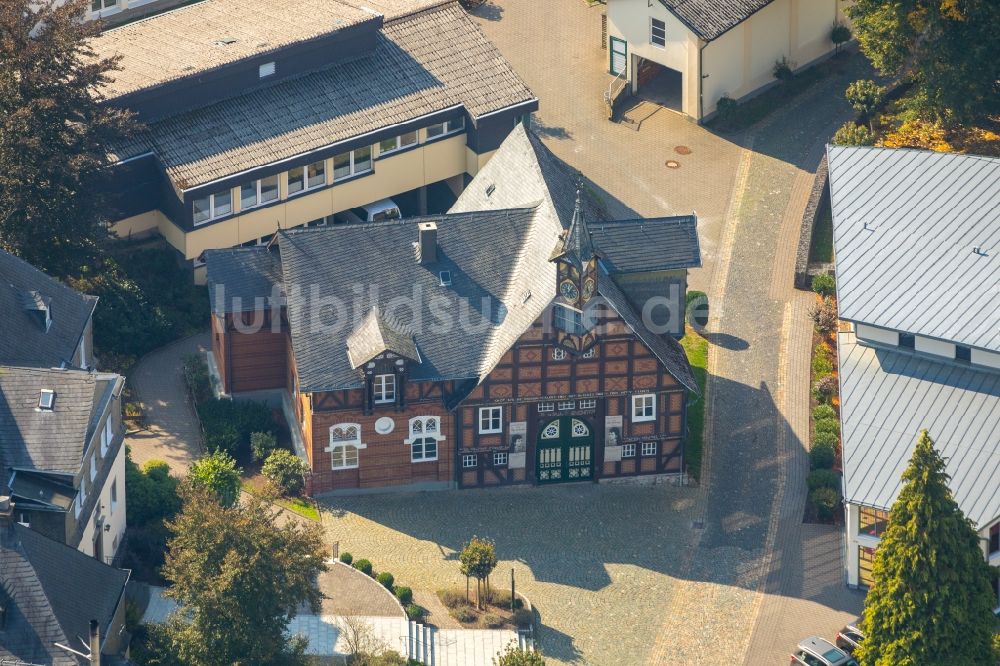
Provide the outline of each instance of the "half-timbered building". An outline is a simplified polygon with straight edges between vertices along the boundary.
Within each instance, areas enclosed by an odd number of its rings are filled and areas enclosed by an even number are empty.
[[[222,392],[237,395],[271,391],[280,398],[311,471],[311,492],[356,491],[394,486],[434,488],[596,480],[644,474],[683,474],[687,400],[698,389],[677,338],[682,332],[687,268],[700,264],[695,216],[612,221],[597,201],[579,190],[574,175],[525,129],[517,127],[447,214],[389,222],[280,232],[271,246],[213,251],[206,254],[213,309],[212,366]]]

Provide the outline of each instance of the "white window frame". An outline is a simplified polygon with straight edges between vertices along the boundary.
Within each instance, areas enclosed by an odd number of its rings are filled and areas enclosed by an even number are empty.
[[[411,463],[434,461],[438,460],[440,452],[440,444],[447,439],[441,432],[441,420],[439,416],[419,416],[409,419],[409,437],[404,442],[411,447]],[[434,447],[434,456],[428,456],[426,450],[429,440],[433,441]]]
[[[597,399],[581,399],[579,402],[579,409],[584,410],[591,410],[596,409]]]
[[[586,332],[583,319],[585,314],[580,310],[561,303],[556,303],[553,307],[553,314],[552,323],[555,328],[574,335],[581,335]]]
[[[368,173],[373,171],[373,157],[372,146],[368,146],[360,147],[350,151],[333,156],[333,168],[332,172],[333,182],[341,181],[361,174]],[[350,171],[346,174],[338,176],[336,162],[338,158],[348,154]],[[368,167],[365,169],[358,169],[356,157],[356,153],[366,147],[368,151]]]
[[[326,173],[326,160],[319,160],[312,163],[288,170],[288,196],[294,196],[309,191],[323,187],[327,184]],[[310,185],[310,179],[314,177],[312,170],[321,164],[323,182]],[[302,169],[302,174],[301,179],[297,178],[293,179],[292,176],[293,169]],[[297,182],[300,186],[300,188],[292,192],[292,182]]]
[[[503,466],[507,466],[509,459],[508,452],[493,452],[493,467]]]
[[[503,432],[503,406],[490,406],[488,407],[480,407],[478,412],[479,418],[479,434],[495,434]],[[488,424],[484,429],[484,421]],[[493,425],[496,421],[496,426]]]
[[[632,396],[632,422],[647,422],[656,420],[656,394],[649,393],[637,394]]]
[[[212,193],[204,197],[198,197],[192,201],[192,217],[193,225],[198,226],[233,214],[233,201],[232,188]],[[208,206],[209,216],[199,221],[196,218],[195,207],[195,203],[201,200],[208,200]],[[222,212],[217,211],[216,197],[222,196],[228,192],[229,197],[228,211]]]
[[[463,469],[467,469],[476,468],[478,465],[478,456],[475,454],[463,454],[462,459],[462,465]]]
[[[331,454],[331,469],[336,470],[355,469],[359,467],[360,457],[360,450],[365,449],[366,445],[361,442],[361,426],[357,423],[339,423],[329,427],[329,444],[325,451]],[[353,455],[354,463],[348,465],[348,446],[355,449]],[[354,432],[354,438],[348,438],[341,436],[335,437],[335,433],[349,434],[352,428]],[[339,459],[342,464],[337,465]]]
[[[415,129],[414,131],[404,133],[396,136],[391,139],[385,139],[379,142],[379,156],[392,154],[401,150],[418,144],[418,133]],[[394,147],[389,149],[384,149],[382,146],[390,141],[394,142]],[[403,141],[404,137],[412,137],[412,141],[406,142]]]
[[[540,413],[549,413],[555,411],[555,404],[552,402],[538,402],[537,405],[537,411]]]
[[[96,480],[97,472],[97,457],[98,457],[96,452],[92,452],[90,458],[90,466],[89,464],[90,472],[90,479],[92,482]]]
[[[110,515],[114,515],[118,503],[117,496],[117,477],[112,480],[110,487]]]
[[[253,180],[243,184],[240,187],[240,201],[241,211],[249,210],[276,201],[280,200],[280,179],[276,173],[275,175],[269,176]],[[263,180],[269,180],[274,179],[274,184],[273,197],[266,200],[263,199],[264,191],[262,185]],[[244,204],[243,189],[249,187],[253,187],[254,193],[254,204]]]
[[[373,400],[375,404],[390,404],[396,401],[396,376],[392,373],[375,374],[372,382],[373,390]]]
[[[665,49],[666,45],[666,22],[655,17],[650,17],[650,44],[654,47],[660,49]],[[656,23],[660,24],[660,29],[662,33],[662,43],[656,41],[656,32],[657,28]]]
[[[109,414],[105,422],[101,437],[101,456],[106,455],[113,437],[112,416]]]
[[[76,500],[75,515],[76,518],[80,518],[81,513],[87,497],[86,488],[86,478],[81,478]]]
[[[568,411],[576,409],[576,400],[572,401],[560,401],[557,405],[557,409],[560,411]]]
[[[627,443],[622,445],[622,458],[634,458],[636,455],[636,447],[635,443]]]
[[[658,450],[657,442],[642,442],[641,455],[644,457],[649,457],[657,455],[657,448]]]
[[[463,115],[459,117],[439,123],[434,124],[426,127],[426,135],[428,140],[434,139],[459,133],[465,129],[465,119]]]

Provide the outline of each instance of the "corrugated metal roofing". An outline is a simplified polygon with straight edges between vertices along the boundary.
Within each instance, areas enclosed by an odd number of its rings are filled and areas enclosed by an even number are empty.
[[[961,509],[977,526],[983,526],[1000,516],[1000,495],[995,481],[1000,477],[1000,374],[908,352],[858,344],[854,333],[839,333],[842,435],[845,499],[850,502],[884,508],[890,508],[901,487],[901,476],[908,462],[920,431],[926,428],[946,462],[952,492]]]
[[[828,152],[839,308],[841,318],[1000,352],[1000,310],[997,306],[1000,283],[1000,159],[924,151],[830,146]],[[984,254],[973,252],[979,246]]]

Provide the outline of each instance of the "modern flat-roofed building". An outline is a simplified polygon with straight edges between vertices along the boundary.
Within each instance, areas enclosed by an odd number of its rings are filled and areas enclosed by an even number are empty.
[[[135,110],[145,129],[114,152],[114,231],[121,237],[158,233],[196,267],[203,250],[266,242],[277,230],[339,222],[338,213],[402,194],[413,202],[414,213],[424,212],[429,186],[455,198],[513,128],[537,108],[537,100],[455,0],[373,0],[364,4],[342,0],[310,0],[287,7],[257,0],[205,0],[105,30],[92,44],[98,56],[121,55],[121,68],[101,91],[107,103]]]
[[[850,323],[838,338],[846,532],[846,576],[849,586],[869,586],[875,551],[902,483],[901,479],[921,430],[927,429],[944,459],[954,498],[980,534],[984,555],[992,565],[1000,564],[1000,362],[1000,313],[996,306],[1000,263],[1000,159],[922,151],[830,146],[828,151],[840,319]]]

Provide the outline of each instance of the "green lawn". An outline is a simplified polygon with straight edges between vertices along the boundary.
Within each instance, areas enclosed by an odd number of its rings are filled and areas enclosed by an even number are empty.
[[[316,522],[320,522],[320,514],[315,504],[307,499],[295,497],[290,498],[280,497],[272,500],[275,504]],[[258,486],[254,484],[251,480],[244,478],[241,483],[243,491],[256,495],[260,492]]]
[[[833,248],[832,215],[830,205],[828,201],[822,208],[816,221],[816,225],[813,230],[812,240],[810,248],[809,263],[829,263],[833,261]]]
[[[701,397],[691,399],[688,406],[687,418],[688,430],[689,435],[687,440],[685,456],[688,474],[697,481],[700,477],[703,449],[703,437],[705,413],[705,394],[707,374],[708,341],[693,330],[689,326],[681,342],[692,368],[696,380],[702,393]]]

